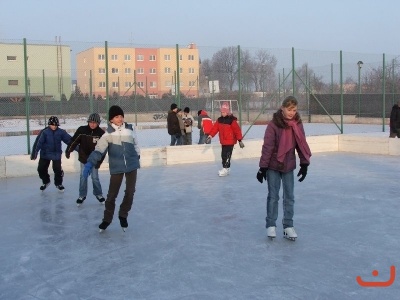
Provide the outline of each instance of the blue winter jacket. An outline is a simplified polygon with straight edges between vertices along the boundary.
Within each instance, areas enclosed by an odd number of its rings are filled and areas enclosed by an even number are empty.
[[[94,151],[90,155],[87,160],[94,165],[101,160],[102,156],[108,151],[109,163],[109,168],[110,174],[114,174],[127,173],[140,168],[140,150],[138,146],[136,134],[133,125],[125,123],[119,127],[113,124],[109,125],[105,133],[98,141]]]
[[[45,127],[39,134],[33,146],[31,155],[31,159],[36,159],[39,151],[40,151],[40,157],[44,159],[51,160],[61,160],[62,154],[62,142],[68,145],[71,140],[71,136],[64,130],[57,127],[57,129],[53,130],[49,127]]]

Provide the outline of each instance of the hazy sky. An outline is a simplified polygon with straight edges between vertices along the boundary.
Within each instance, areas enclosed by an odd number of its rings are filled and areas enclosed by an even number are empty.
[[[266,0],[147,0],[143,1],[123,0],[67,0],[63,1],[47,0],[0,0],[0,41],[17,40],[24,38],[29,40],[54,42],[56,36],[60,36],[62,41],[87,42],[133,43],[135,45],[185,45],[193,41],[200,46],[211,46],[220,47],[240,45],[244,47],[279,48],[291,48],[313,50],[345,51],[350,52],[379,54],[383,53],[396,55],[400,54],[400,44],[398,40],[400,24],[400,1],[390,0],[337,0],[333,1],[315,0],[292,1]]]

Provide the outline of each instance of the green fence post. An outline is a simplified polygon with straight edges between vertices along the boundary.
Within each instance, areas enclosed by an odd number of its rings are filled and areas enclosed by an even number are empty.
[[[343,133],[343,73],[342,56],[342,50],[340,50],[340,104],[341,122],[341,128],[340,130],[342,135]]]
[[[177,43],[176,45],[176,58],[177,64],[176,87],[175,91],[177,96],[177,98],[176,98],[178,103],[177,104],[179,108],[181,106],[180,101],[180,75],[179,58],[179,47]]]
[[[242,87],[241,80],[241,53],[240,46],[239,44],[237,48],[238,50],[238,75],[239,93],[239,108],[238,106],[239,112],[239,120],[241,130],[242,128],[242,122],[241,111],[242,107],[241,103],[242,99],[242,90],[241,85]]]
[[[89,77],[89,89],[90,97],[89,95],[90,107],[90,113],[93,113],[93,100],[92,83],[92,70],[90,70]]]
[[[109,42],[105,41],[105,59],[106,83],[106,111],[107,119],[108,121],[109,101],[109,78],[108,73],[109,75],[108,64],[108,43]]]
[[[30,128],[29,124],[30,114],[30,96],[28,90],[29,81],[28,77],[28,73],[27,60],[28,62],[27,49],[26,38],[23,39],[24,57],[24,67],[25,87],[25,103],[26,121],[27,133],[26,131],[27,139],[27,151],[29,155],[30,153]]]
[[[43,93],[44,109],[44,123],[46,126],[47,114],[47,104],[45,90],[45,72],[43,68],[42,73],[43,89]]]
[[[385,121],[386,113],[385,96],[386,88],[385,90],[386,84],[386,77],[385,79],[386,73],[385,59],[385,55],[383,52],[383,60],[382,77],[383,77],[382,84],[382,101],[383,99],[382,107],[383,105],[382,112],[382,131],[385,132]]]

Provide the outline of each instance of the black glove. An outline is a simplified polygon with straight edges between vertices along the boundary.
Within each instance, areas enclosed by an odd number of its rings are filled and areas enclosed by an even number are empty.
[[[266,173],[268,169],[269,168],[261,167],[258,171],[256,176],[257,180],[261,183],[263,183],[263,179],[266,180]]]
[[[70,152],[65,152],[65,155],[68,160],[70,157]]]
[[[304,180],[307,174],[308,165],[306,164],[300,164],[300,169],[297,175],[298,178],[301,174],[301,178],[297,181],[302,182]]]
[[[141,156],[139,155],[138,155],[138,156],[139,161]]]
[[[206,139],[206,144],[209,144],[211,142],[211,138],[209,135]]]
[[[244,143],[240,140],[238,141],[239,143],[240,148],[244,148],[245,147]]]

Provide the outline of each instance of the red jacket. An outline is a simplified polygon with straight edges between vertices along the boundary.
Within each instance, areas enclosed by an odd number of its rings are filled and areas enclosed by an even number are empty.
[[[207,111],[203,110],[202,110],[199,117],[199,121],[198,128],[203,130],[203,133],[207,135],[209,134],[213,126],[213,122],[211,118],[208,116]]]
[[[212,127],[210,134],[213,138],[219,132],[220,145],[232,145],[236,144],[238,140],[242,140],[242,133],[240,128],[237,122],[237,118],[232,115],[229,115],[225,117],[219,117]]]

